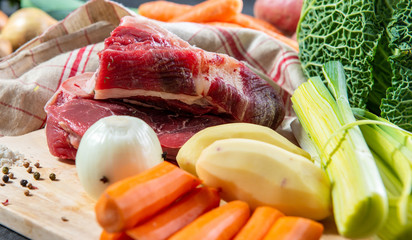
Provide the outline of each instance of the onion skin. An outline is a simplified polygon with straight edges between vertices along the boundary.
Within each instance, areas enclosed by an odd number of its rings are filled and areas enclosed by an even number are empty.
[[[1,38],[9,40],[12,43],[13,51],[15,50],[30,40],[40,35],[48,28],[53,25],[59,22],[53,18],[45,12],[37,8],[22,8],[13,13],[8,19],[8,20],[1,32]]]
[[[0,10],[0,31],[3,29],[7,22],[8,21],[8,17],[4,12]]]

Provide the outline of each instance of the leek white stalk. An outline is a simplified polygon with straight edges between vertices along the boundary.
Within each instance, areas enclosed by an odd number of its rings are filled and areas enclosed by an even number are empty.
[[[359,238],[372,236],[377,232],[386,220],[388,212],[388,200],[384,186],[372,154],[366,143],[360,130],[357,126],[342,132],[337,132],[341,127],[352,122],[356,121],[348,104],[346,89],[346,81],[342,65],[336,62],[324,64],[324,74],[329,84],[330,92],[319,78],[312,78],[298,88],[292,96],[293,107],[303,127],[315,145],[322,160],[322,164],[332,183],[332,197],[335,219],[339,233],[347,237]]]
[[[142,120],[136,117],[124,116],[111,116],[100,119],[89,128],[82,138],[76,156],[76,168],[81,183],[85,190],[92,198],[97,199],[106,188],[111,184],[124,178],[137,174],[162,162],[162,149],[159,141],[153,129]]]

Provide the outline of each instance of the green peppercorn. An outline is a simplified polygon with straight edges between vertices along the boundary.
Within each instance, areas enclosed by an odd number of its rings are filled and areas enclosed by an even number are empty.
[[[39,180],[40,178],[40,173],[38,172],[34,172],[33,176],[35,180]]]
[[[55,173],[50,173],[49,177],[52,181],[56,180],[56,176]]]
[[[8,174],[9,172],[9,168],[5,166],[5,167],[2,168],[2,172],[5,174]]]
[[[7,183],[9,180],[9,176],[7,175],[3,175],[2,179],[4,183]]]
[[[28,181],[24,179],[20,181],[21,186],[26,187],[28,183]]]

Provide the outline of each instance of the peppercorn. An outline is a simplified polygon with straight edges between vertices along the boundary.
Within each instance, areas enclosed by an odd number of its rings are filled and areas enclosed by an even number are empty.
[[[27,187],[30,189],[34,188],[33,187],[31,183],[28,183]]]
[[[40,163],[38,162],[37,162],[33,165],[37,168],[41,167],[40,166]]]
[[[32,173],[32,167],[28,167],[27,171],[28,173]]]
[[[14,179],[14,174],[13,173],[9,173],[9,175],[8,173],[9,179]]]
[[[30,196],[30,191],[29,190],[25,190],[24,193],[25,196]]]
[[[23,178],[20,182],[21,186],[26,187],[28,183],[28,181],[24,179]]]
[[[38,172],[34,172],[33,176],[35,180],[39,180],[40,178],[40,173]]]
[[[5,166],[5,167],[2,168],[2,172],[5,174],[8,174],[9,172],[9,168]]]
[[[55,173],[51,173],[50,172],[49,177],[52,181],[56,180],[56,176]]]
[[[23,163],[23,165],[26,169],[27,168],[29,167],[30,163],[26,161]]]
[[[9,180],[9,176],[7,175],[3,175],[2,179],[4,183],[7,183]]]

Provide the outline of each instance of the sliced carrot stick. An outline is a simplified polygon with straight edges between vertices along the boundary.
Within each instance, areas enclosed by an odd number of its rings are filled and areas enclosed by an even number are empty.
[[[170,22],[194,22],[201,23],[219,21],[225,22],[234,17],[242,11],[243,5],[243,0],[207,0],[193,6],[190,10],[185,13],[175,17],[170,20]]]
[[[284,216],[284,214],[278,210],[274,208],[267,206],[261,206],[256,208],[252,215],[246,224],[236,236],[233,240],[251,240],[249,239],[259,240],[263,239],[268,232],[271,227],[279,218]]]
[[[220,198],[217,190],[209,187],[202,187],[193,190],[163,211],[157,214],[152,218],[140,225],[125,232],[134,239],[143,240],[152,240],[154,239],[159,240],[166,239],[193,221],[202,214],[210,210],[219,206]]]
[[[263,240],[318,240],[322,235],[324,227],[321,223],[314,221],[310,219],[299,217],[285,216],[287,217],[282,217],[278,219],[275,223],[270,229],[268,233]]]
[[[201,181],[197,178],[176,166],[165,161],[141,173],[112,184],[102,194],[95,206],[95,211],[98,223],[109,233],[120,232],[131,228],[140,222],[152,216],[160,210],[166,207],[178,198],[196,187]]]
[[[133,240],[132,238],[128,236],[125,232],[113,233],[109,233],[104,230],[103,230],[100,236],[100,240]]]
[[[231,239],[244,225],[247,221],[250,215],[250,209],[247,203],[242,201],[236,200],[214,209],[204,214],[169,238],[169,240],[178,240],[197,239],[220,240]]]
[[[192,6],[190,5],[176,3],[169,1],[149,1],[151,2],[146,2],[141,4],[138,9],[138,13],[143,16],[153,19],[161,21],[168,21],[171,19],[181,15],[192,9]]]

